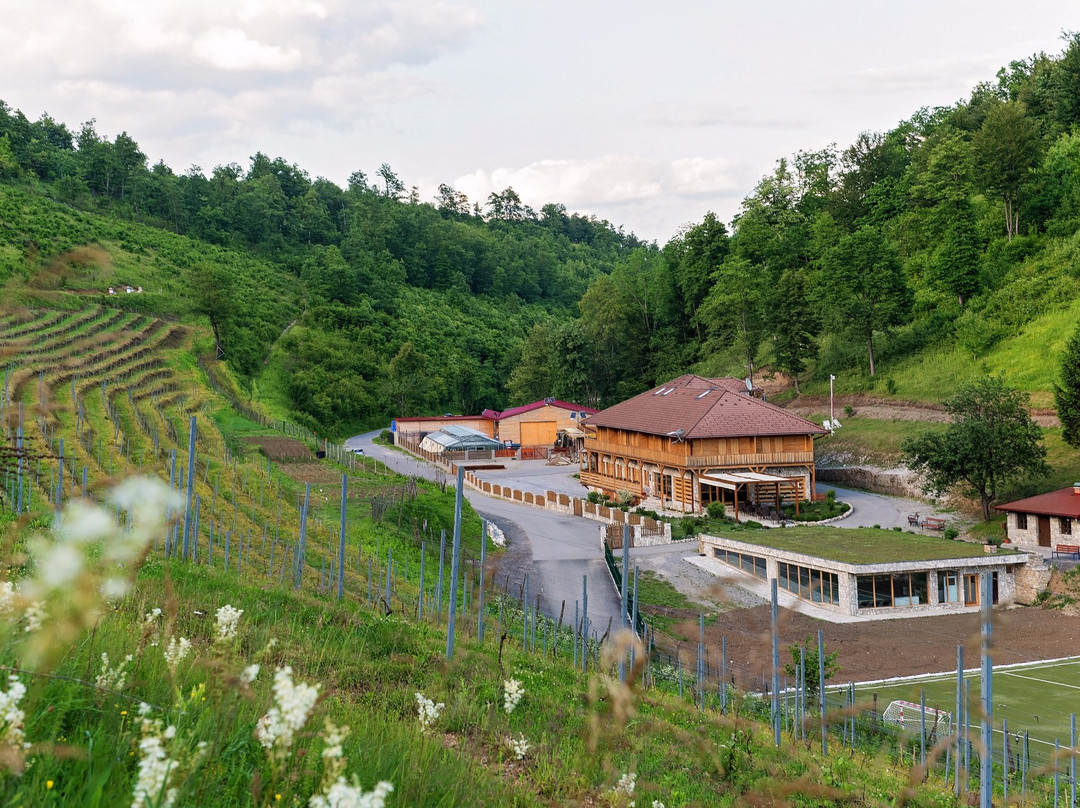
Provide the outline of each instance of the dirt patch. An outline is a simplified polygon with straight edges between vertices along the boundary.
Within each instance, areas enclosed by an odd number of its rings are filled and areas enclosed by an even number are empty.
[[[969,665],[976,664],[980,645],[981,616],[971,613],[853,623],[833,623],[781,608],[779,626],[782,664],[790,660],[787,647],[822,629],[828,651],[839,651],[837,683],[951,671],[955,669],[957,645],[965,645]],[[634,563],[660,574],[692,600],[703,605],[710,617],[705,631],[712,665],[716,662],[722,638],[726,639],[729,667],[742,687],[759,689],[763,672],[771,676],[771,607],[759,597],[727,581],[718,586],[716,577],[673,554],[635,557]],[[994,664],[999,665],[1074,655],[1080,647],[1080,620],[1070,602],[1064,609],[1020,607],[995,611],[994,640]],[[696,610],[664,608],[651,611],[674,622],[668,631],[684,654],[695,655],[699,634],[699,618]],[[1071,592],[1080,585],[1055,573],[1052,591]],[[657,635],[658,645],[668,646],[670,641]]]
[[[258,446],[270,461],[284,463],[310,461],[315,459],[310,449],[301,441],[285,437],[261,436],[252,436],[239,439],[243,442]]]
[[[833,408],[838,415],[843,416],[845,407],[850,406],[854,411],[853,416],[882,420],[909,421],[933,423],[948,423],[952,418],[941,406],[919,402],[894,401],[861,394],[834,397]],[[829,398],[822,396],[801,396],[789,403],[779,405],[791,412],[806,417],[829,412]],[[1033,408],[1029,411],[1033,421],[1042,427],[1059,427],[1060,422],[1054,410],[1049,408]]]
[[[838,651],[839,670],[835,682],[862,681],[955,670],[957,645],[965,645],[969,662],[978,658],[980,643],[980,614],[974,613],[839,624],[819,620],[781,608],[779,626],[782,663],[790,660],[786,647],[823,629],[827,651]],[[1080,618],[1035,607],[1019,607],[995,612],[993,657],[995,666],[1074,655],[1080,647]],[[730,666],[748,687],[760,682],[763,671],[771,671],[771,609],[767,605],[720,614],[706,630],[706,642],[717,649],[725,636]],[[696,623],[680,627],[695,637]]]

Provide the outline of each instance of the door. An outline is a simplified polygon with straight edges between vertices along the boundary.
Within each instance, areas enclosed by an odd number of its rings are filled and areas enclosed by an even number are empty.
[[[964,584],[964,604],[967,606],[978,605],[979,601],[978,595],[979,585],[979,578],[978,574],[966,574],[963,576]]]
[[[520,426],[522,446],[549,446],[554,444],[557,434],[557,422],[522,422]]]
[[[1038,545],[1044,547],[1051,547],[1050,526],[1050,517],[1045,515],[1040,515],[1038,518]]]

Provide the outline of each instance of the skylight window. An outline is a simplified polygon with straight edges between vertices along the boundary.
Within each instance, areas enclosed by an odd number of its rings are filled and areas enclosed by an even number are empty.
[[[705,397],[710,393],[714,391],[711,388],[704,391],[698,395],[696,397],[697,400],[703,399]]]

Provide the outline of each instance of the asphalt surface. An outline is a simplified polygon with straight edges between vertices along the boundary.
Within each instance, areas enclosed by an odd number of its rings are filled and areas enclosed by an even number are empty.
[[[603,635],[609,624],[617,626],[620,620],[620,598],[609,576],[601,549],[600,523],[484,495],[466,486],[465,495],[479,515],[498,525],[507,536],[509,549],[500,566],[509,571],[505,580],[495,582],[515,593],[521,591],[521,580],[529,574],[530,601],[539,593],[541,610],[551,618],[571,622],[587,591],[590,624],[597,635]],[[849,516],[833,523],[834,527],[849,528],[875,525],[908,529],[907,514],[938,515],[955,522],[956,516],[938,511],[926,502],[818,484],[819,492],[834,488],[838,499],[853,506]],[[573,476],[577,466],[549,466],[538,461],[499,461],[505,468],[475,472],[483,479],[538,493],[550,490],[579,496],[583,489]],[[666,545],[658,548],[634,548],[635,563],[675,580],[683,576],[699,579],[703,571],[695,567],[696,545]],[[419,459],[373,442],[376,431],[348,439],[344,446],[364,448],[365,457],[383,462],[397,472],[435,480],[437,468]],[[740,605],[754,605],[761,595],[732,588],[726,599]]]
[[[604,563],[600,540],[600,523],[487,496],[466,486],[463,493],[477,512],[495,523],[507,534],[510,544],[515,544],[515,567],[530,574],[530,594],[540,594],[541,612],[556,620],[562,614],[565,622],[572,622],[576,603],[580,605],[587,591],[589,620],[593,631],[602,636],[610,620],[613,626],[619,626],[621,601]],[[436,468],[412,456],[372,442],[377,430],[345,440],[346,449],[363,448],[365,457],[376,459],[399,473],[435,480]],[[526,542],[531,553],[531,566],[523,555]],[[520,581],[510,581],[510,589],[516,593],[520,588]]]

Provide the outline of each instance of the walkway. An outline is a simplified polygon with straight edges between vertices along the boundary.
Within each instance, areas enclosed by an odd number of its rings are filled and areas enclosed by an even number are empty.
[[[575,601],[582,601],[583,579],[587,578],[590,623],[600,636],[605,632],[610,618],[614,627],[619,625],[621,603],[603,559],[599,536],[600,523],[488,496],[466,486],[464,493],[474,509],[495,521],[513,540],[515,529],[527,538],[532,552],[530,591],[541,595],[541,611],[557,621],[565,601],[564,623],[573,621]],[[435,479],[435,468],[422,460],[373,442],[376,431],[348,439],[345,443],[346,449],[363,448],[367,457],[376,458],[399,473]]]

